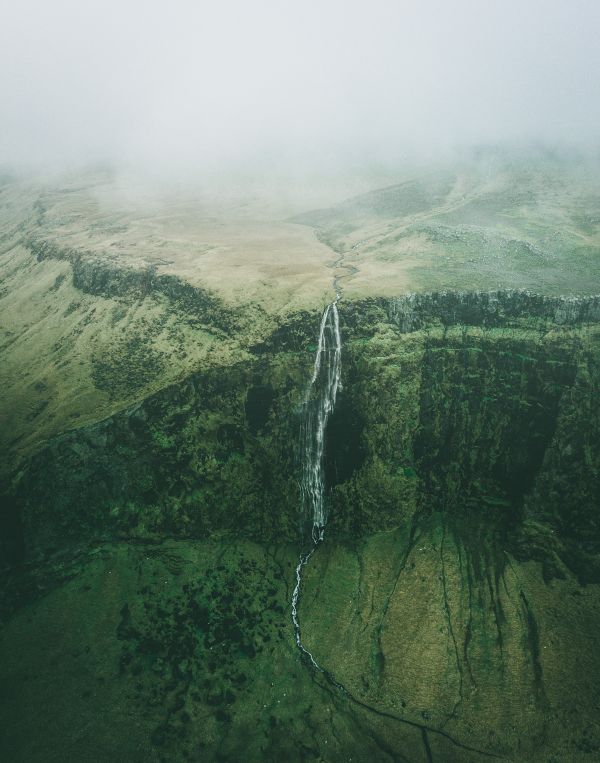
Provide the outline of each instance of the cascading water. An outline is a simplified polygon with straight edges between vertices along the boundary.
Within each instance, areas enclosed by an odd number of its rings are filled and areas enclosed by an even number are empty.
[[[339,292],[335,301],[326,307],[322,317],[312,377],[304,400],[301,436],[302,464],[301,494],[305,519],[310,526],[311,547],[308,553],[301,555],[295,571],[296,583],[293,591],[291,608],[297,646],[317,670],[324,672],[308,650],[303,646],[297,608],[300,592],[302,571],[323,539],[327,516],[324,498],[324,461],[325,435],[328,419],[335,406],[337,394],[341,386],[341,340],[337,304]]]
[[[335,405],[341,374],[341,343],[337,305],[335,301],[325,309],[321,322],[319,337],[312,378],[305,397],[302,426],[302,500],[305,517],[312,522],[311,534],[314,543],[321,539],[327,518],[324,500],[324,456],[325,434],[328,419]]]

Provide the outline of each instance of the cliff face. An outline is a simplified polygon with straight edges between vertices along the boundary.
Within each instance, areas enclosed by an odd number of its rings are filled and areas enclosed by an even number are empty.
[[[156,267],[149,266],[125,269],[122,264],[113,263],[108,257],[101,258],[85,251],[72,249],[41,238],[31,237],[26,240],[26,245],[38,262],[46,260],[66,261],[71,265],[73,286],[84,293],[109,298],[143,299],[148,296],[166,297],[171,304],[172,309],[193,322],[196,327],[222,332],[226,337],[239,327],[240,311],[227,307],[221,299],[202,288],[193,286],[173,275],[156,273]]]
[[[582,552],[596,553],[597,457],[598,416],[597,403],[600,300],[561,300],[521,294],[419,296],[396,300],[348,304],[342,306],[344,388],[329,428],[326,465],[330,494],[332,531],[347,540],[391,527],[414,516],[438,512],[457,518],[466,516],[511,533],[524,521],[539,519],[551,524],[565,542],[576,541]],[[225,368],[194,374],[101,423],[72,431],[50,442],[22,471],[16,491],[29,554],[92,538],[129,537],[205,537],[215,530],[231,530],[253,538],[295,540],[298,536],[298,410],[313,355],[314,319],[302,335],[294,324],[282,328],[249,359]]]
[[[592,656],[600,617],[600,362],[600,300],[545,298],[520,292],[418,295],[341,304],[343,388],[327,431],[326,469],[330,512],[326,541],[309,565],[300,607],[304,643],[347,693],[306,670],[295,651],[288,612],[294,562],[303,531],[299,510],[299,407],[313,360],[319,316],[303,314],[281,326],[240,362],[192,375],[105,420],[56,437],[24,464],[10,490],[9,554],[21,566],[9,598],[13,608],[36,598],[35,587],[50,591],[43,601],[25,606],[6,627],[8,644],[22,636],[26,614],[32,606],[46,629],[68,598],[90,629],[84,637],[97,668],[145,719],[136,733],[146,755],[178,760],[201,752],[211,759],[267,759],[315,759],[483,760],[489,753],[505,760],[591,760],[600,746],[595,720],[600,674]],[[52,669],[39,669],[40,681],[51,696]],[[111,690],[100,690],[99,704],[116,702]],[[99,720],[98,736],[110,736]]]
[[[534,328],[547,329],[553,326],[575,326],[588,324],[600,321],[600,297],[555,297],[522,291],[507,290],[495,292],[463,292],[451,291],[432,294],[411,294],[382,302],[387,307],[390,320],[405,332],[437,321],[446,326],[460,324],[485,327],[508,327],[525,323]]]

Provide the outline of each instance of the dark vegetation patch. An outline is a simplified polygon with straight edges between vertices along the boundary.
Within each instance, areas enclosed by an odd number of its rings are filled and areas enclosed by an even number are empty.
[[[62,284],[66,279],[66,275],[64,273],[60,273],[56,278],[52,286],[50,289],[51,292],[58,291],[58,290]]]
[[[26,417],[30,421],[36,418],[45,410],[49,403],[46,399],[35,401]]]
[[[156,747],[167,748],[173,743],[178,747],[197,742],[198,720],[211,717],[220,725],[227,726],[243,704],[252,680],[255,659],[264,653],[268,657],[283,638],[287,622],[284,597],[280,588],[280,572],[276,565],[262,557],[259,561],[242,550],[225,550],[208,569],[198,570],[197,580],[189,577],[189,565],[184,583],[173,585],[160,574],[140,589],[135,599],[122,605],[116,636],[122,643],[119,672],[130,677],[134,700],[146,712],[162,717],[150,740]],[[159,547],[155,550],[171,574],[181,575],[183,560],[175,554],[166,557]]]
[[[301,311],[292,315],[287,316],[285,324],[277,327],[263,340],[253,345],[249,348],[252,353],[259,355],[275,352],[303,352],[314,353],[315,348],[313,344],[318,336],[321,317],[321,311]]]
[[[51,549],[44,556],[32,561],[25,557],[26,546],[23,521],[6,496],[1,500],[0,531],[0,624],[7,622],[16,611],[29,604],[38,600],[65,583],[77,577],[91,561],[105,559],[110,556],[110,552],[106,546],[97,547],[83,546],[73,549]]]
[[[139,391],[157,379],[164,373],[168,358],[166,353],[158,351],[152,344],[148,336],[141,333],[127,339],[120,343],[115,344],[92,356],[92,378],[96,388],[108,393],[112,399],[126,398]]]
[[[266,424],[270,414],[275,393],[271,384],[265,385],[257,385],[250,388],[247,392],[245,404],[245,413],[249,428],[252,434],[257,434]]]

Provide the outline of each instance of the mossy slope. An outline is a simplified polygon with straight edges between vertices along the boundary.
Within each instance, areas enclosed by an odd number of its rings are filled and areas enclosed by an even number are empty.
[[[594,317],[597,301],[551,301],[521,295],[433,295],[411,311],[411,299],[343,304],[343,390],[328,430],[327,469],[330,516],[326,539],[307,569],[300,607],[303,638],[317,660],[346,691],[302,665],[289,620],[289,601],[302,530],[299,512],[297,443],[300,405],[314,350],[304,319],[281,328],[235,365],[196,374],[91,427],[82,427],[52,441],[28,462],[13,484],[10,498],[25,551],[7,589],[6,605],[15,612],[3,630],[3,648],[19,658],[4,667],[9,754],[16,760],[44,760],[43,738],[62,757],[70,749],[79,759],[97,750],[97,759],[331,760],[481,761],[492,755],[502,760],[593,760],[600,748],[598,674],[594,645],[600,623],[598,501],[600,411],[598,404],[600,331]],[[71,657],[43,661],[41,641],[54,638]]]

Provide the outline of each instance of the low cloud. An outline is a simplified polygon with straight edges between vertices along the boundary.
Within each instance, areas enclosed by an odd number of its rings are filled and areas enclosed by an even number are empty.
[[[212,172],[225,168],[248,172],[276,172],[283,166],[334,167],[372,162],[383,164],[475,144],[533,141],[595,149],[600,133],[600,5],[594,0],[493,0],[489,1],[397,0],[294,2],[223,0],[219,2],[136,2],[56,0],[24,0],[4,9],[0,29],[0,163],[70,165],[104,160],[120,165]]]

